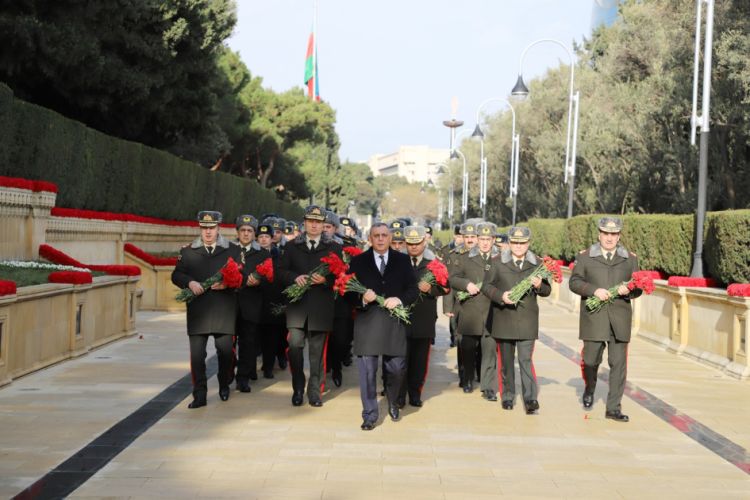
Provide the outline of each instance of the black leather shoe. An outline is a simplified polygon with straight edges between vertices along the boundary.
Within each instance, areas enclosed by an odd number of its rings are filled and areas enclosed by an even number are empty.
[[[285,370],[287,367],[287,362],[286,358],[279,358],[278,361],[279,367],[283,370]]]
[[[365,420],[361,425],[361,429],[365,431],[369,431],[374,429],[374,423],[369,421],[368,421]]]
[[[539,404],[537,400],[530,400],[525,402],[526,413],[529,414],[534,414],[540,408]]]
[[[274,377],[272,370],[264,370],[263,375],[265,379],[273,379]]]
[[[392,421],[398,421],[400,418],[399,408],[397,405],[391,404],[388,411],[390,417]]]
[[[505,410],[512,410],[513,408],[513,402],[511,401],[502,401],[502,408]]]
[[[421,399],[411,399],[410,397],[409,405],[415,407],[422,407],[423,405],[423,403]]]
[[[257,371],[255,372],[251,372],[249,376],[249,379],[255,381],[258,379]]]
[[[617,411],[608,411],[604,414],[607,419],[611,419],[616,421],[626,423],[624,422],[629,422],[629,417],[626,415],[622,414],[620,410],[615,410]]]
[[[247,393],[251,392],[251,388],[247,380],[241,379],[237,379],[236,387],[238,391],[245,393]]]
[[[303,403],[303,392],[301,391],[295,391],[293,392],[292,401],[292,405],[295,406],[301,406]]]
[[[468,394],[473,392],[473,382],[466,382],[463,387],[463,392]]]
[[[582,399],[583,407],[587,409],[588,409],[592,408],[594,400],[594,394],[585,392],[584,391]]]
[[[497,401],[497,396],[494,390],[487,390],[483,392],[483,398],[489,401],[493,402]]]
[[[332,379],[335,386],[337,387],[341,387],[342,383],[342,374],[340,370],[334,370],[332,375]]]
[[[219,396],[222,401],[227,401],[229,398],[230,393],[230,389],[228,385],[224,387],[220,387],[219,392]]]
[[[309,402],[310,406],[317,407],[322,407],[323,405],[322,401],[320,400],[312,400]]]
[[[188,408],[190,409],[194,409],[206,406],[207,404],[206,399],[201,399],[195,398],[190,404],[189,402]]]

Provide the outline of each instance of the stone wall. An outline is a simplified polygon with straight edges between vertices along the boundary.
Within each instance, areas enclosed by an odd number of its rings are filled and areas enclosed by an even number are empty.
[[[6,384],[23,375],[69,358],[80,356],[101,345],[136,333],[135,326],[135,315],[138,309],[139,292],[136,288],[138,277],[103,276],[94,278],[93,284],[79,285],[45,284],[20,288],[17,294],[0,297],[0,385]]]

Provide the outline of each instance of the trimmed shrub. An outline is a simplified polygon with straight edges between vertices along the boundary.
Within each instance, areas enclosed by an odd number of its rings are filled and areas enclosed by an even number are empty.
[[[523,223],[519,223],[520,226],[526,225],[531,231],[531,240],[530,249],[536,254],[540,256],[549,256],[556,259],[563,257],[562,247],[563,235],[565,231],[565,219],[541,219],[535,218]],[[504,232],[509,232],[507,228]]]
[[[257,182],[221,172],[214,172],[165,152],[133,142],[111,137],[39,106],[15,99],[10,88],[0,82],[0,175],[55,182],[59,188],[57,206],[131,214],[178,220],[192,220],[198,211],[208,209],[221,211],[227,222],[244,213],[276,212],[288,219],[299,220],[303,214],[301,207],[278,200],[273,192],[262,188]]]
[[[703,255],[706,270],[708,274],[725,284],[734,283],[750,283],[750,210],[738,210],[708,213],[706,221],[706,236]]]

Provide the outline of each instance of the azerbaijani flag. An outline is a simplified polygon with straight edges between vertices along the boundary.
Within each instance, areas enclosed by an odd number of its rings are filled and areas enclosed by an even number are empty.
[[[308,97],[320,102],[317,61],[317,48],[315,42],[314,32],[311,32],[308,42],[305,65],[305,71],[304,82],[308,88]]]

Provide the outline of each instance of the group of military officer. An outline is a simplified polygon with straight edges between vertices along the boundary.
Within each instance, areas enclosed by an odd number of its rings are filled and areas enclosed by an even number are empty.
[[[524,408],[529,415],[539,411],[537,380],[532,357],[539,330],[539,312],[537,297],[549,296],[552,288],[548,280],[532,275],[542,260],[530,250],[531,230],[527,227],[512,227],[507,234],[498,234],[494,224],[480,220],[469,220],[454,229],[454,242],[445,249],[443,256],[450,270],[450,283],[453,293],[443,299],[443,312],[450,318],[451,346],[456,341],[459,383],[465,393],[473,393],[475,377],[479,380],[482,397],[490,401],[497,401],[499,392],[503,410],[513,410],[516,389],[514,363],[517,352]],[[569,283],[570,290],[581,297],[579,338],[583,341],[581,368],[584,381],[582,404],[587,410],[593,406],[597,374],[606,346],[610,369],[609,392],[606,404],[605,417],[619,422],[629,422],[629,417],[621,412],[621,400],[624,392],[632,313],[630,301],[643,293],[638,289],[630,290],[625,284],[638,269],[637,257],[619,244],[623,224],[619,218],[605,217],[598,222],[598,241],[577,255]],[[519,299],[510,296],[511,288],[530,277],[531,290]],[[589,311],[584,302],[592,295],[608,303],[599,311]],[[610,295],[612,288],[616,288],[614,300]]]
[[[457,345],[459,383],[465,393],[473,393],[476,377],[485,400],[497,401],[499,393],[503,409],[513,410],[516,389],[514,363],[517,352],[523,404],[529,415],[539,410],[538,389],[532,357],[538,333],[538,296],[547,297],[552,289],[548,280],[532,277],[530,292],[515,301],[508,295],[512,287],[531,275],[542,260],[529,249],[531,231],[526,227],[512,227],[508,234],[499,234],[495,224],[481,220],[469,220],[454,229],[454,241],[438,250],[431,241],[431,229],[399,218],[389,224],[375,223],[370,231],[367,252],[352,258],[351,267],[367,290],[364,294],[333,294],[334,275],[313,272],[330,252],[342,256],[344,246],[363,247],[355,222],[316,205],[306,207],[302,227],[272,215],[263,217],[260,224],[252,214],[236,218],[237,240],[230,242],[218,233],[222,215],[208,210],[197,214],[201,235],[182,249],[171,280],[180,288],[189,288],[197,297],[186,306],[194,394],[190,409],[207,405],[206,348],[209,335],[214,337],[218,360],[219,397],[226,402],[233,379],[240,392],[251,392],[250,381],[257,379],[256,360],[261,353],[263,377],[272,378],[275,361],[283,370],[288,362],[292,377],[292,405],[301,407],[306,392],[309,405],[322,407],[327,370],[336,386],[342,385],[342,365],[351,364],[352,351],[357,357],[363,409],[362,430],[371,430],[378,418],[375,384],[378,357],[382,357],[384,390],[391,419],[397,421],[408,397],[411,406],[422,407],[422,396],[437,319],[437,297],[443,296],[443,311],[450,319],[451,345]],[[630,300],[640,294],[621,286],[613,303],[594,314],[581,307],[582,370],[585,383],[583,406],[590,409],[605,344],[611,369],[606,416],[621,422],[629,419],[620,412],[630,328]],[[569,288],[583,300],[593,295],[609,300],[607,289],[628,279],[637,266],[637,258],[618,244],[622,223],[615,218],[603,218],[599,225],[599,242],[578,256]],[[243,287],[230,291],[220,283],[205,291],[200,283],[220,270],[230,256],[243,266]],[[449,288],[429,283],[425,278],[429,262],[440,258],[449,270]],[[254,275],[255,266],[272,257],[276,278],[270,284]],[[286,303],[282,290],[290,285],[312,285],[299,301]],[[405,325],[387,311],[402,306],[410,308],[410,324]],[[308,344],[309,378],[304,375],[304,344]]]

